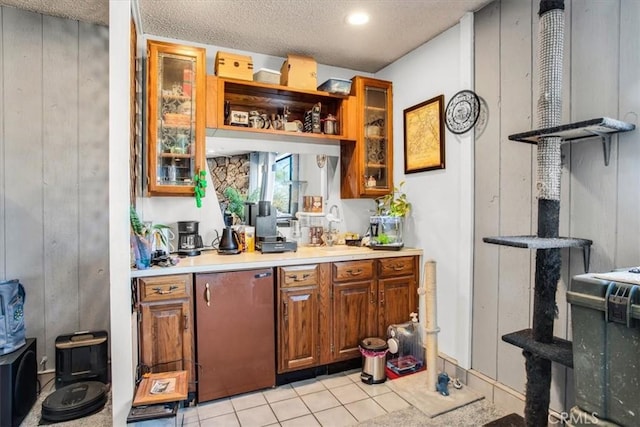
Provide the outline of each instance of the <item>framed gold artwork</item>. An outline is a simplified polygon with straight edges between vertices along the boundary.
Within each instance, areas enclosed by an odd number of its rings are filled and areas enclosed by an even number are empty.
[[[444,114],[444,95],[440,95],[404,110],[404,164],[405,174],[445,168],[445,159]]]

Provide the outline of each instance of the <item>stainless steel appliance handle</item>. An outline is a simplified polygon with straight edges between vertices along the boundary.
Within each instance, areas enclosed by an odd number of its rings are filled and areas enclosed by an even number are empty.
[[[268,277],[271,276],[271,272],[264,272],[253,275],[255,276],[253,277],[257,279]]]

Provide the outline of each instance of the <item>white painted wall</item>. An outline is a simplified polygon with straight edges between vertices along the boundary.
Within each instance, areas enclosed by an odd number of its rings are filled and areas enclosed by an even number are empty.
[[[132,331],[136,324],[132,320],[131,305],[129,243],[129,139],[130,106],[129,43],[131,7],[130,0],[110,0],[109,5],[109,168],[109,218],[110,296],[111,342],[112,408],[113,426],[125,425],[133,395],[134,367],[133,336]]]
[[[467,14],[458,24],[424,45],[413,51],[379,72],[374,77],[393,81],[394,149],[394,181],[396,185],[403,181],[407,182],[404,187],[413,207],[407,228],[406,245],[424,249],[424,259],[432,259],[437,262],[438,322],[441,332],[439,336],[439,351],[457,360],[459,365],[466,368],[470,368],[470,348],[472,245],[473,131],[458,137],[446,130],[445,143],[445,169],[404,175],[404,123],[403,110],[443,93],[446,103],[458,90],[473,89],[473,14]],[[423,308],[421,318],[425,318]]]

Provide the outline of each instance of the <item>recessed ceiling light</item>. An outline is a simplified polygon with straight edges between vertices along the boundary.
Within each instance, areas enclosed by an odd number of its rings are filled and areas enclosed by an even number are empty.
[[[366,24],[369,20],[369,15],[364,12],[353,12],[347,16],[347,22],[352,25],[357,25],[357,26]]]

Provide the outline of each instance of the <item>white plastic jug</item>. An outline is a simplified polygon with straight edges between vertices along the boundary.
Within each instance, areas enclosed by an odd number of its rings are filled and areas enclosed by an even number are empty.
[[[160,251],[168,254],[172,252],[175,252],[175,248],[172,242],[175,238],[175,235],[172,230],[168,227],[156,228],[152,228],[151,236],[152,250],[153,252]]]

